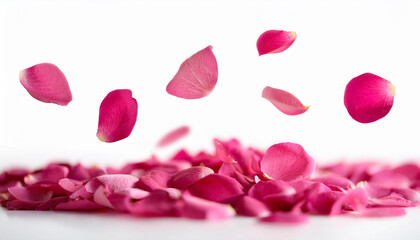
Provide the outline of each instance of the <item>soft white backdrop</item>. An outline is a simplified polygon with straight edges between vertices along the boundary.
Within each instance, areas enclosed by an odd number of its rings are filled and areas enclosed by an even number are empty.
[[[180,1],[4,1],[0,2],[0,170],[16,165],[36,167],[55,159],[91,164],[120,166],[126,162],[145,158],[156,152],[160,156],[169,156],[182,146],[195,151],[202,148],[212,150],[211,139],[237,137],[246,145],[254,145],[265,148],[275,143],[289,141],[300,143],[320,163],[346,159],[374,158],[383,161],[397,162],[420,158],[420,115],[419,107],[420,1],[214,1],[210,2]],[[374,73],[392,82],[397,87],[394,106],[388,116],[374,123],[364,125],[354,121],[348,114],[343,103],[344,88],[350,79],[366,72]],[[184,59],[211,44],[219,66],[219,79],[214,91],[206,98],[198,100],[179,99],[166,93],[165,89]],[[96,139],[99,105],[108,92],[122,88],[130,88],[139,104],[138,122],[129,138],[109,145]],[[66,107],[38,102],[29,95],[19,82],[18,75],[20,70],[42,62],[51,62],[60,67],[68,79],[73,95],[73,101]],[[255,45],[260,33],[270,29],[280,29],[298,32],[296,42],[284,53],[259,57]],[[312,105],[306,113],[298,116],[285,116],[260,95],[265,86],[284,89],[294,94],[306,105]],[[191,125],[192,132],[188,137],[167,149],[157,150],[154,143],[167,131],[184,124]]]

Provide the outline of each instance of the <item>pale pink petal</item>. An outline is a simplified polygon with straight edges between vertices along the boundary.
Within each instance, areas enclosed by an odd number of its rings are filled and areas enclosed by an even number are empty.
[[[222,202],[227,202],[243,194],[243,187],[233,178],[223,175],[215,174],[211,174],[201,179],[186,189],[188,192],[195,196],[206,199],[211,201]]]
[[[373,175],[369,181],[370,184],[374,184],[385,188],[409,188],[409,187],[411,183],[410,179],[406,176],[402,174],[389,170],[387,171],[383,171]]]
[[[264,156],[261,161],[261,170],[264,174],[273,179],[288,181],[305,179],[311,176],[315,169],[315,163],[313,159],[307,154],[301,145],[293,143],[280,143],[272,146],[267,150]]]
[[[63,73],[58,67],[53,64],[49,63],[42,63],[33,66],[24,70],[20,71],[19,76],[21,84],[22,84],[31,96],[40,101],[47,103],[53,103],[64,106],[68,105],[72,100],[72,96],[69,85],[66,78]]]
[[[369,206],[376,207],[414,207],[418,205],[418,203],[408,200],[401,195],[394,192],[389,195],[381,198],[371,198],[368,200]]]
[[[189,99],[195,99],[204,97],[211,93],[217,83],[218,73],[217,61],[212,51],[212,46],[209,46],[196,53],[182,63],[177,73],[167,86],[166,91],[170,94],[180,98]]]
[[[125,189],[120,190],[114,193],[117,193],[115,194],[125,195],[133,199],[137,200],[142,199],[146,197],[150,194],[150,192],[135,188],[127,188]]]
[[[294,42],[297,36],[295,32],[291,32],[280,30],[269,30],[261,34],[257,41],[257,49],[259,53],[260,56],[265,54],[278,53],[282,52],[289,48]]]
[[[272,213],[271,212],[267,206],[262,202],[254,198],[247,196],[243,196],[237,201],[232,204],[238,214],[241,215],[255,217],[264,217],[268,216]]]
[[[77,191],[78,190],[83,187],[83,182],[67,178],[62,178],[58,183],[63,189],[69,192],[73,193]]]
[[[97,136],[101,141],[106,142],[115,142],[123,139],[128,137],[132,131],[136,122],[137,118],[138,105],[136,99],[133,98],[131,90],[125,89],[119,89],[111,92],[105,97],[100,106],[99,119],[98,127]]]
[[[304,106],[295,96],[288,92],[280,89],[273,88],[266,86],[268,87],[265,87],[262,93],[262,97],[266,99],[272,103],[276,108],[285,114],[290,115],[297,115],[301,114],[305,112],[309,109],[309,106]]]
[[[129,208],[127,209],[130,213],[147,217],[172,216],[178,216],[182,205],[181,200],[180,202],[181,193],[178,189],[169,188],[165,189],[157,189],[150,193],[151,194],[144,199],[126,206]]]
[[[171,131],[161,138],[157,144],[158,147],[164,147],[173,143],[184,137],[189,134],[190,130],[191,129],[187,126],[182,126],[180,127],[175,129]]]
[[[167,188],[168,186],[168,182],[171,177],[172,176],[168,173],[161,171],[155,170],[153,170],[148,173],[148,175],[140,177],[138,181],[135,185],[137,187],[147,191],[151,191],[155,189],[163,188]]]
[[[189,218],[211,220],[209,221],[216,220],[222,220],[230,218],[235,215],[235,210],[231,206],[227,204],[223,204],[206,200],[201,198],[195,197],[188,194],[184,194],[182,198],[184,203],[180,211],[181,212],[181,216]]]
[[[407,215],[405,209],[401,208],[379,207],[381,208],[367,208],[362,210],[361,212],[362,216],[369,217],[395,217]]]
[[[215,172],[211,169],[203,166],[195,166],[197,167],[192,167],[181,171],[172,176],[169,182],[169,186],[179,189],[184,189],[190,186],[195,183],[199,180]]]
[[[78,199],[76,200],[70,200],[66,202],[59,203],[54,209],[57,210],[66,210],[85,211],[96,210],[104,208],[104,207],[90,200],[86,199]]]
[[[350,210],[356,211],[360,211],[364,209],[367,205],[368,201],[368,197],[366,191],[362,188],[358,187],[348,192],[343,196],[338,199],[333,205],[331,209],[330,215],[336,215],[340,214],[343,208],[350,208]]]
[[[99,186],[95,192],[94,191],[93,197],[94,195],[94,201],[98,204],[107,207],[111,209],[114,209],[114,207],[110,201],[108,200],[108,196],[110,193],[109,189],[108,191],[104,186]]]
[[[352,79],[347,85],[345,90],[344,101],[345,106],[348,112],[353,119],[361,123],[368,123],[376,121],[386,116],[392,108],[395,94],[395,88],[392,83],[380,77],[370,73],[366,73]]]
[[[270,223],[277,223],[296,224],[302,224],[308,222],[309,218],[308,215],[302,214],[303,213],[285,212],[275,212],[270,216],[263,218],[260,219],[260,221]]]
[[[18,200],[23,202],[36,203],[41,203],[49,200],[53,196],[53,192],[49,189],[35,186],[36,187],[10,187],[8,190],[10,194]]]
[[[102,185],[106,187],[109,191],[114,192],[118,191],[123,189],[132,187],[139,179],[133,176],[124,174],[110,174],[108,175],[102,175],[97,177],[93,179],[85,185],[86,190],[90,193],[94,193],[98,187]]]

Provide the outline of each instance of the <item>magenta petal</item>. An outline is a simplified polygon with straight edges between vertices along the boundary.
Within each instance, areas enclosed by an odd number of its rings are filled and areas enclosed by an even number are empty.
[[[373,198],[369,199],[369,206],[380,207],[414,207],[418,205],[418,203],[413,202],[409,200],[408,200],[401,195],[393,192],[388,196],[387,196],[380,198]]]
[[[297,115],[301,114],[305,112],[309,109],[309,106],[304,106],[295,96],[288,92],[280,89],[273,88],[266,86],[268,87],[265,87],[262,93],[262,97],[266,99],[272,103],[276,108],[285,114],[290,115]]]
[[[169,186],[179,189],[184,189],[190,186],[195,183],[199,180],[215,172],[211,169],[203,166],[195,166],[197,167],[192,167],[181,171],[172,176],[169,182]]]
[[[201,198],[196,197],[186,194],[184,194],[182,198],[184,200],[184,204],[181,209],[181,216],[189,218],[199,219],[214,220],[223,220],[231,217],[235,215],[235,210],[231,206],[227,204],[223,204],[206,200]]]
[[[68,197],[66,196],[62,197],[58,197],[52,198],[49,200],[45,202],[44,202],[37,207],[37,210],[41,210],[43,211],[47,210],[51,210],[53,209],[59,204],[68,200]]]
[[[308,222],[309,219],[307,215],[301,213],[287,212],[275,212],[270,216],[263,218],[260,219],[260,221],[270,223],[277,223],[296,224],[300,224]]]
[[[260,200],[263,200],[266,196],[274,194],[284,195],[288,195],[288,196],[292,195],[296,193],[295,189],[289,184],[281,180],[273,180],[271,181],[267,181],[265,182],[261,181],[252,186],[248,193],[249,196]]]
[[[54,163],[49,165],[44,169],[42,171],[33,173],[34,174],[29,174],[24,178],[24,182],[29,185],[35,184],[38,183],[58,183],[61,179],[66,178],[69,172],[68,166],[64,166],[59,164],[54,164]]]
[[[241,215],[255,217],[264,217],[268,216],[272,213],[271,212],[267,206],[262,202],[254,198],[247,196],[243,196],[237,201],[233,203],[233,206],[238,214]]]
[[[257,41],[257,48],[260,56],[265,54],[278,53],[282,52],[289,48],[294,42],[297,36],[295,32],[291,32],[279,30],[269,30],[261,34]]]
[[[186,189],[188,192],[195,196],[203,198],[211,201],[222,202],[226,202],[231,200],[243,194],[243,187],[234,179],[230,177],[223,175],[215,174],[211,174],[201,179]]]
[[[367,208],[362,211],[361,212],[362,215],[368,217],[396,217],[406,215],[406,213],[405,209],[401,208],[392,208],[383,207],[379,208]]]
[[[72,96],[69,85],[66,78],[63,73],[58,67],[53,64],[47,63],[42,63],[33,66],[24,70],[20,71],[19,76],[21,84],[22,84],[31,96],[40,101],[47,103],[53,103],[64,106],[68,105],[72,100]]]
[[[128,206],[128,211],[133,214],[149,217],[168,216],[175,216],[179,215],[180,206],[181,202],[179,200],[181,196],[181,193],[178,189],[168,188],[165,189],[157,189],[150,193],[151,194],[144,199],[126,206]]]
[[[359,211],[364,210],[368,202],[368,197],[366,191],[362,188],[358,187],[348,192],[343,196],[338,199],[333,205],[331,209],[330,215],[336,215],[340,214],[343,208],[349,208],[353,210],[354,211]]]
[[[409,178],[405,175],[388,170],[389,171],[383,171],[373,175],[369,181],[370,184],[374,184],[382,187],[389,188],[409,188],[411,182]]]
[[[219,140],[215,139],[213,141],[216,148],[216,155],[221,161],[229,163],[236,162],[230,155],[226,148],[225,147]]]
[[[306,207],[309,212],[315,214],[327,215],[331,213],[331,210],[335,202],[339,199],[345,195],[345,193],[341,192],[329,191],[331,192],[323,192],[312,197],[307,204]]]
[[[85,185],[86,190],[90,193],[94,193],[98,187],[102,185],[106,187],[109,191],[114,192],[118,191],[123,189],[132,187],[138,180],[139,179],[135,177],[130,175],[122,174],[110,174],[108,175],[102,175],[97,177],[93,179]]]
[[[65,190],[72,193],[76,192],[78,190],[83,187],[83,185],[81,181],[79,181],[67,178],[63,178],[58,182],[59,186],[60,186]]]
[[[131,90],[125,89],[119,89],[111,92],[105,97],[100,106],[99,120],[98,127],[97,136],[101,141],[106,142],[115,142],[123,139],[128,137],[133,129],[136,122],[137,118],[138,105],[136,99],[133,98]]]
[[[104,208],[104,207],[90,200],[84,199],[79,199],[75,200],[70,200],[66,202],[63,202],[57,205],[54,209],[57,210],[72,210],[83,211],[96,210]]]
[[[171,175],[165,172],[156,170],[152,170],[148,175],[140,177],[138,181],[135,185],[137,187],[147,191],[151,191],[155,189],[163,188],[167,188],[168,186],[168,182],[171,176]]]
[[[301,145],[293,143],[280,143],[272,146],[267,150],[264,156],[261,161],[261,170],[264,174],[273,179],[288,181],[305,179],[309,177],[314,172],[315,168],[315,163],[313,159],[307,154]]]
[[[166,91],[170,94],[180,98],[189,99],[195,99],[204,97],[211,93],[217,83],[218,73],[217,61],[212,51],[212,46],[209,46],[196,53],[182,63],[177,73],[167,86]]]
[[[352,79],[346,86],[344,98],[344,103],[350,116],[355,120],[362,123],[368,123],[376,121],[386,116],[392,108],[395,94],[395,88],[392,83],[380,77],[370,73],[366,73]]]
[[[187,126],[182,126],[180,127],[175,129],[171,131],[161,138],[157,144],[158,147],[164,147],[173,143],[189,134],[190,130],[191,129]]]
[[[45,188],[39,187],[10,187],[8,190],[10,194],[18,200],[24,202],[35,203],[39,203],[47,201],[53,196],[53,192],[50,190]]]

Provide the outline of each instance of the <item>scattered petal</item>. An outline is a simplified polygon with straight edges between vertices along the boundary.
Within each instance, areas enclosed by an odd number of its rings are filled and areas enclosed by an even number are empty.
[[[295,32],[291,32],[279,30],[269,30],[261,34],[257,41],[257,48],[260,56],[266,54],[279,53],[284,51],[290,47],[294,42],[297,36]]]
[[[374,122],[386,116],[392,108],[395,94],[395,88],[392,83],[376,75],[370,73],[366,73],[352,79],[347,85],[345,90],[344,101],[345,106],[348,112],[353,119],[361,123],[369,123]]]
[[[167,86],[166,91],[170,94],[180,98],[189,99],[195,99],[202,98],[211,93],[217,83],[218,73],[217,61],[212,51],[212,46],[209,46],[196,53],[182,63],[177,73]]]
[[[270,216],[263,218],[260,219],[260,221],[270,223],[277,223],[296,224],[302,224],[308,222],[309,219],[307,215],[301,213],[281,212],[275,212]]]
[[[305,112],[309,109],[309,106],[304,106],[295,96],[288,92],[280,89],[273,88],[266,86],[268,87],[265,87],[262,93],[262,97],[266,99],[272,103],[276,108],[285,114],[290,115],[297,115],[301,114]]]
[[[405,209],[401,208],[392,208],[383,207],[379,208],[367,208],[362,211],[361,212],[362,215],[366,217],[396,217],[406,215],[406,213]]]
[[[286,181],[299,180],[305,179],[311,176],[315,169],[315,165],[314,161],[305,151],[301,145],[293,143],[280,143],[272,146],[267,150],[264,156],[261,161],[261,171],[269,177],[273,179]]]
[[[223,204],[206,200],[201,198],[195,197],[188,194],[184,194],[183,197],[184,204],[180,211],[182,216],[189,218],[197,219],[214,220],[222,220],[230,218],[235,215],[235,210],[231,206],[227,204]]]
[[[157,144],[158,147],[164,147],[169,145],[184,137],[189,134],[190,130],[191,129],[187,126],[182,126],[180,127],[175,129],[166,134],[165,136],[161,138]]]
[[[131,90],[125,89],[119,89],[111,92],[105,97],[100,106],[99,120],[98,127],[97,136],[101,141],[106,142],[115,142],[123,139],[128,137],[132,131],[136,122],[137,118],[138,105],[136,99],[133,98]]]
[[[238,214],[241,215],[255,217],[265,217],[270,216],[271,212],[267,206],[262,202],[254,198],[247,196],[243,196],[237,201],[233,203],[233,206]]]
[[[168,182],[171,177],[172,176],[168,173],[162,171],[156,170],[151,170],[148,175],[140,177],[137,183],[136,182],[136,187],[147,191],[151,191],[155,189],[166,188],[168,187]]]
[[[211,169],[203,166],[195,166],[197,167],[193,167],[181,171],[172,176],[169,182],[169,186],[179,189],[184,189],[190,186],[195,183],[199,180],[215,172]]]
[[[84,199],[79,199],[77,200],[69,200],[66,202],[59,203],[54,209],[57,210],[68,210],[85,211],[96,210],[104,208],[104,207],[90,200]]]
[[[33,66],[24,70],[20,71],[19,76],[21,83],[32,97],[42,102],[49,103],[54,103],[59,105],[64,106],[68,105],[72,100],[72,96],[69,85],[66,78],[63,73],[58,67],[53,64],[49,63],[42,63]]]
[[[109,191],[113,192],[120,191],[120,190],[132,187],[139,179],[136,177],[130,175],[122,174],[111,174],[109,175],[105,175],[99,176],[93,179],[85,185],[86,190],[90,193],[94,193],[97,189],[98,187],[102,185],[106,187]]]
[[[23,202],[34,203],[41,203],[49,200],[53,196],[53,192],[50,190],[45,188],[34,186],[36,187],[10,187],[8,190],[10,194],[18,200]]]

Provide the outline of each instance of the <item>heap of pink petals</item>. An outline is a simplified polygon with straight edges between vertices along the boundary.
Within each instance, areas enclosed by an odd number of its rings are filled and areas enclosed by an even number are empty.
[[[310,215],[321,215],[332,216],[344,214],[371,217],[387,217],[405,215],[405,207],[416,207],[420,201],[418,193],[420,189],[420,169],[417,164],[409,163],[398,166],[392,166],[373,162],[351,163],[339,163],[315,169],[315,162],[300,145],[292,143],[281,143],[271,146],[266,152],[253,148],[242,146],[239,141],[234,139],[229,141],[214,140],[215,153],[201,152],[194,155],[182,150],[169,160],[161,161],[154,157],[143,161],[128,164],[119,169],[111,168],[87,167],[80,164],[52,163],[44,168],[33,171],[22,169],[10,169],[0,174],[0,204],[10,210],[61,210],[86,211],[101,210],[114,211],[144,217],[181,217],[197,219],[218,220],[230,218],[236,215],[255,217],[263,222],[296,224],[307,222]]]

